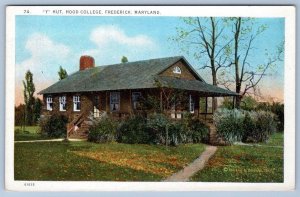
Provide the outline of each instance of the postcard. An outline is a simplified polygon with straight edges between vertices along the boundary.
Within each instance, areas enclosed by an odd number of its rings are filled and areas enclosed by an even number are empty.
[[[293,190],[295,186],[295,7],[291,6],[7,6],[6,11],[6,127],[5,188],[11,191],[282,191]]]

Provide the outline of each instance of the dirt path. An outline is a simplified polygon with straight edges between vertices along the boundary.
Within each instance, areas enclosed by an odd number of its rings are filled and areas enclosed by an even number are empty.
[[[194,174],[203,169],[206,163],[212,155],[216,152],[217,148],[216,146],[207,146],[205,151],[200,155],[200,157],[195,160],[190,164],[186,167],[180,171],[174,174],[170,177],[163,181],[168,182],[174,182],[179,181],[177,182],[189,181],[189,178],[193,176]]]
[[[62,139],[55,139],[41,140],[35,140],[21,141],[15,141],[15,143],[28,143],[43,142],[59,142],[65,140],[61,138]],[[86,139],[67,139],[70,141],[86,141]]]
[[[245,146],[260,147],[264,147],[279,148],[284,148],[284,146],[276,146],[268,145],[254,144],[250,144],[241,142],[237,142],[233,144],[236,145]]]

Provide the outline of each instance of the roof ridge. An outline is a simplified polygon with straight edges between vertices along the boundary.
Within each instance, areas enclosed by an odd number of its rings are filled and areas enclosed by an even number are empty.
[[[161,60],[165,59],[176,58],[181,59],[179,58],[184,58],[184,56],[170,56],[166,57],[156,58],[148,59],[133,61],[131,61],[123,63],[109,64],[95,66],[94,68],[105,66],[106,67],[110,66],[114,66],[128,64],[142,62],[149,61],[158,60],[162,59]]]

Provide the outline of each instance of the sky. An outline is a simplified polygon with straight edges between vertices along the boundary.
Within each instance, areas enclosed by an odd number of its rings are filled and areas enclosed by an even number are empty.
[[[177,35],[176,27],[186,27],[181,18],[177,17],[160,17],[112,16],[108,17],[104,16],[16,16],[16,43],[16,87],[15,92],[16,96],[15,103],[17,105],[23,102],[23,88],[22,81],[28,69],[33,73],[33,78],[36,88],[36,92],[38,92],[54,83],[58,80],[58,71],[60,66],[67,70],[68,74],[78,71],[79,67],[79,58],[83,55],[90,55],[94,57],[96,66],[107,65],[116,63],[120,63],[122,56],[126,56],[129,61],[135,61],[163,57],[183,55],[205,80],[209,83],[211,82],[211,76],[209,70],[200,69],[206,62],[205,58],[196,59],[192,54],[182,50],[182,46],[177,42],[171,39]],[[249,61],[252,65],[256,65],[266,62],[266,48],[269,54],[275,53],[276,46],[284,40],[284,18],[257,18],[254,27],[264,24],[269,27],[257,37],[253,44],[255,47],[249,55]],[[265,97],[275,97],[278,101],[283,101],[284,69],[284,62],[278,62],[270,74],[264,77],[260,84],[261,91]],[[229,35],[230,31],[224,33]]]

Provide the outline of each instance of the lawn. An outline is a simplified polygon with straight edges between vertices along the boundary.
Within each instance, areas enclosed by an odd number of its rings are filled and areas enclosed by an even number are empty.
[[[283,133],[276,133],[265,143],[260,143],[261,146],[242,146],[238,145],[219,147],[216,153],[209,161],[206,167],[202,171],[197,173],[193,178],[192,176],[192,181],[213,182],[283,182]]]
[[[198,157],[205,150],[205,145],[201,144],[191,144],[181,145],[177,147],[167,147],[159,145],[125,144],[114,143],[102,144],[98,144],[83,141],[79,142],[47,142],[25,143],[15,143],[15,167],[15,180],[38,180],[65,181],[65,180],[74,181],[159,181],[168,177],[178,171]]]
[[[15,126],[15,133],[14,140],[17,141],[23,141],[34,140],[38,140],[51,139],[50,137],[43,135],[39,132],[39,127],[37,126],[27,126],[25,127],[25,131],[19,126]]]

